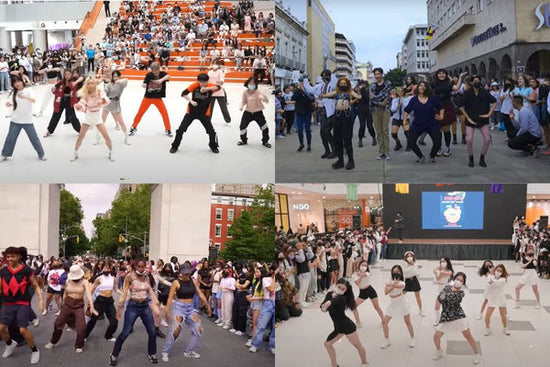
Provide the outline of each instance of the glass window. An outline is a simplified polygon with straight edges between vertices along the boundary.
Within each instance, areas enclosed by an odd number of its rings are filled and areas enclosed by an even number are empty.
[[[234,219],[234,209],[228,209],[228,221],[233,221]]]
[[[221,238],[221,224],[216,224],[215,227],[215,237],[219,238],[220,236]]]
[[[478,5],[479,11],[482,11],[484,8],[484,0],[478,0]]]
[[[227,237],[229,238],[233,237],[230,235],[230,231],[229,231],[231,227],[231,225],[227,225]]]
[[[222,209],[220,208],[216,208],[216,220],[221,220],[222,218]]]

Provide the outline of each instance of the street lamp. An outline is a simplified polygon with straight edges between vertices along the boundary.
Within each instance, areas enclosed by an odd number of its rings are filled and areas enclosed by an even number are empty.
[[[116,226],[113,225],[113,228],[118,229],[124,230],[125,243],[128,243],[128,238],[132,238],[141,241],[143,244],[143,254],[145,257],[146,246],[147,240],[147,236],[148,232],[146,231],[144,231],[143,239],[132,234],[128,233],[127,228],[128,227],[124,228]]]
[[[67,256],[66,255],[66,241],[72,238],[79,238],[79,235],[67,236],[66,231],[67,233],[67,229],[76,228],[81,228],[78,226],[74,226],[76,225],[70,226],[65,225],[60,235],[60,238],[63,243],[63,257]]]

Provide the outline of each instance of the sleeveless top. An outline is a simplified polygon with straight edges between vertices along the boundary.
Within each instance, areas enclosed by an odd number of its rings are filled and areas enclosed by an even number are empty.
[[[108,291],[112,291],[114,286],[114,277],[110,275],[109,276],[101,275],[101,276],[97,278],[100,280],[100,283],[96,289],[97,291],[101,292]]]
[[[77,282],[71,280],[67,280],[65,289],[65,293],[66,295],[71,297],[74,295],[79,296],[79,298],[84,296],[85,290],[84,280]]]
[[[135,273],[131,273],[130,277],[131,280],[129,289],[130,293],[130,298],[135,299],[146,299],[148,295],[150,287],[150,283],[148,277],[145,277],[143,281],[140,281]]]
[[[371,274],[367,272],[365,276],[361,280],[359,286],[360,289],[365,289],[369,287],[370,286],[370,282]],[[358,276],[357,279],[359,278]],[[359,272],[361,272],[360,270]]]
[[[192,280],[184,281],[180,279],[178,279],[179,284],[180,286],[176,293],[176,297],[179,299],[192,299],[195,294],[195,287]]]

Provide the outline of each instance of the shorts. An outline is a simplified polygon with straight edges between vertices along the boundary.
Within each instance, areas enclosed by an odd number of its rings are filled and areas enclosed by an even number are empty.
[[[421,287],[418,279],[417,276],[413,276],[415,277],[405,279],[405,285],[404,292],[417,292],[421,291]]]
[[[97,111],[99,112],[86,112],[84,116],[83,123],[84,124],[91,126],[95,126],[103,124],[103,122],[101,118],[101,111]]]
[[[329,262],[329,270],[330,272],[334,271],[338,271],[339,270],[339,266],[338,259],[331,259]]]
[[[538,281],[538,277],[537,273],[535,269],[525,269],[525,270],[518,283],[525,285],[537,285]]]
[[[56,294],[57,294],[61,295],[63,291],[61,290],[57,291],[52,288],[49,286],[48,285],[47,292],[47,293]]]
[[[13,324],[20,328],[25,328],[29,325],[30,319],[30,305],[6,305],[5,303],[0,311],[0,324],[3,324],[9,326]]]
[[[377,293],[373,287],[371,286],[368,287],[363,289],[360,289],[359,295],[358,297],[365,300],[368,299],[374,299],[378,297],[377,294]]]
[[[490,295],[489,297],[485,297],[487,298],[487,307],[504,308],[506,308],[506,301],[505,296],[501,293],[498,295]]]
[[[443,333],[454,332],[461,333],[469,328],[468,322],[466,318],[462,318],[457,320],[446,322],[442,322],[436,327],[436,331],[438,331]]]
[[[403,120],[393,119],[392,120],[392,126],[394,126],[401,127],[403,124]]]
[[[250,302],[250,309],[255,310],[260,310],[262,309],[263,301],[259,300],[255,300]]]

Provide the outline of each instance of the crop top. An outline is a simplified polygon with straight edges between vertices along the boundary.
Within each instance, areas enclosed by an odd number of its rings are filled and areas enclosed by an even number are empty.
[[[191,299],[194,297],[196,290],[195,292],[195,287],[192,280],[185,281],[178,279],[178,280],[180,286],[177,291],[175,296],[179,299]]]
[[[100,284],[97,286],[96,290],[100,292],[108,291],[112,291],[114,286],[114,277],[110,275],[106,276],[105,275],[101,275],[98,279],[100,280]]]
[[[144,277],[144,281],[140,281],[134,273],[130,273],[130,285],[129,289],[130,293],[130,299],[137,299],[142,300],[147,298],[149,291],[150,287],[150,283],[148,277]]]

